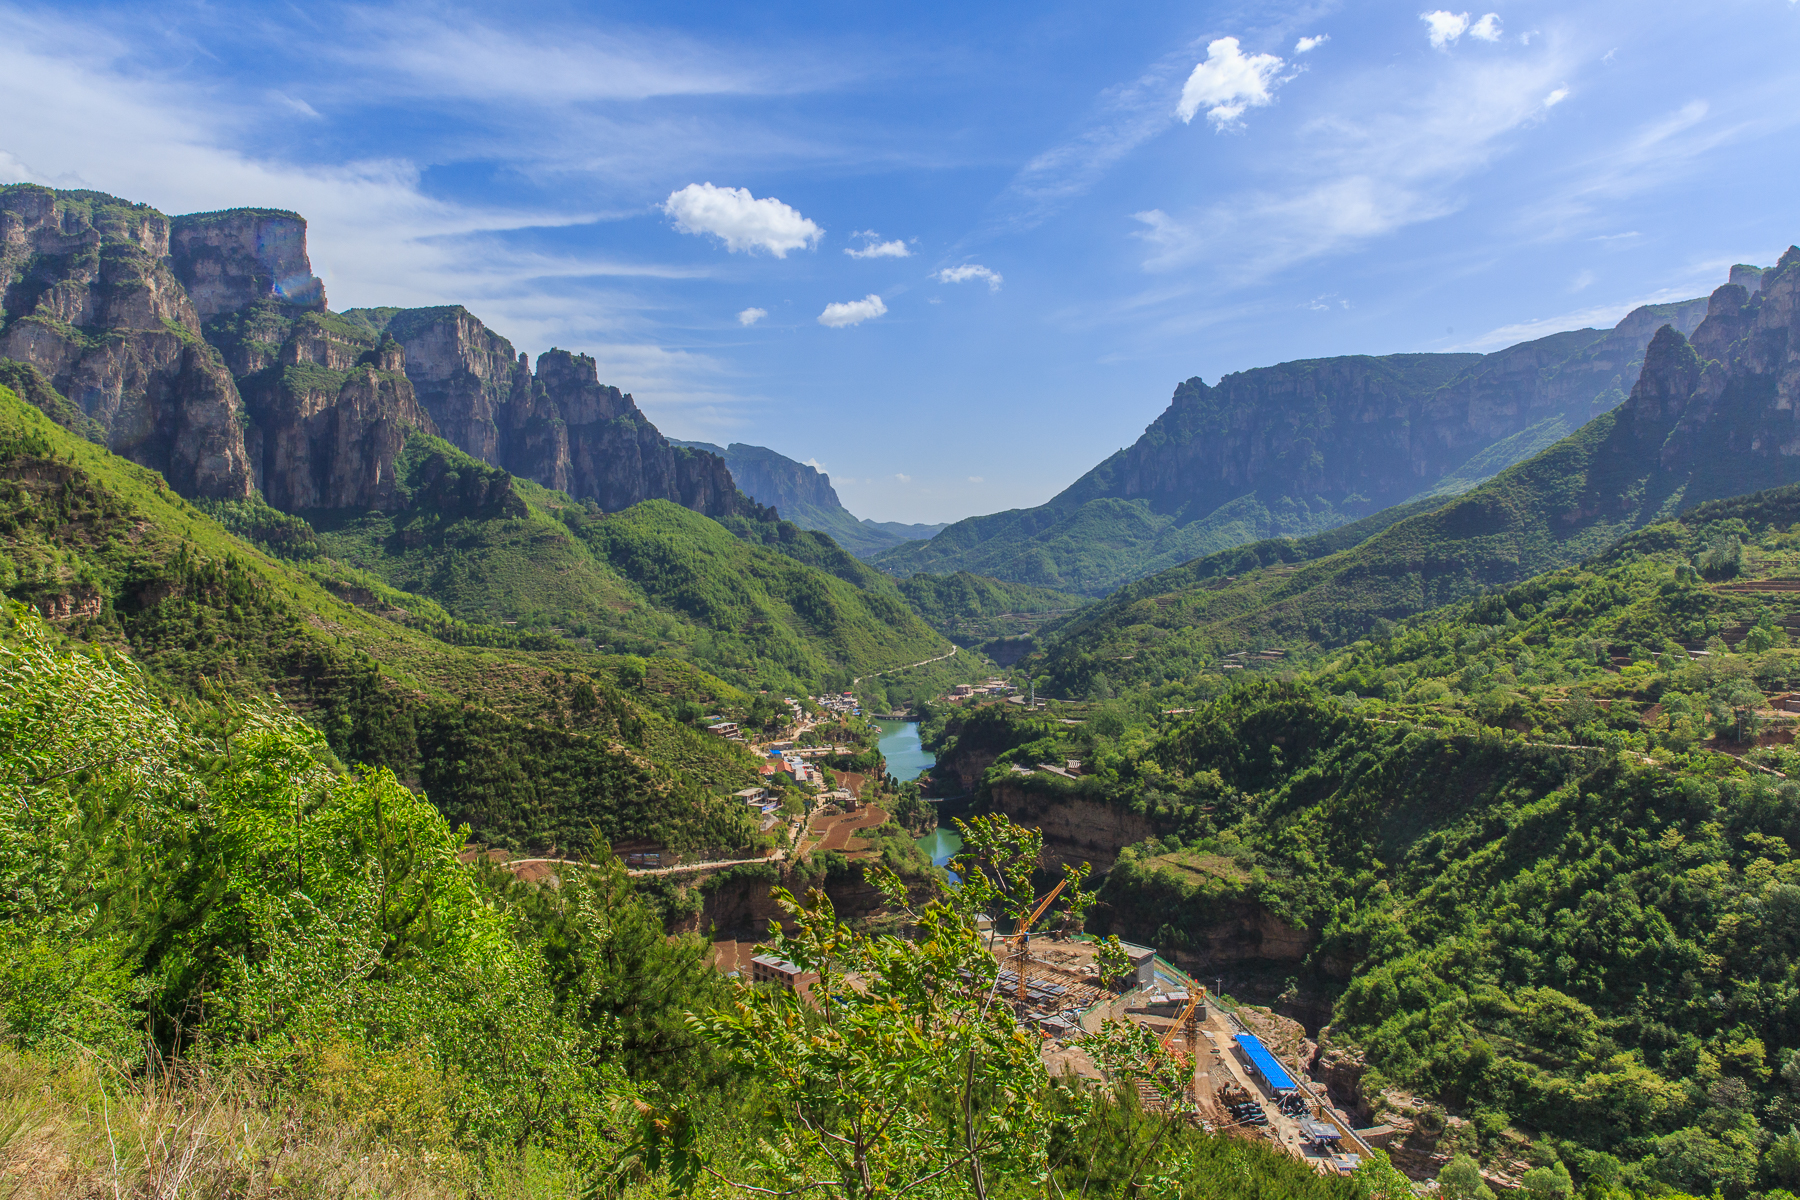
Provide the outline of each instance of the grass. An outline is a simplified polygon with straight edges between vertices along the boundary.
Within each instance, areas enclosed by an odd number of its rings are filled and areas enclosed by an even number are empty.
[[[103,1071],[78,1054],[54,1057],[0,1050],[0,1173],[8,1200],[65,1198],[278,1196],[289,1200],[364,1197],[434,1200],[477,1194],[502,1197],[566,1196],[580,1189],[578,1175],[538,1154],[514,1156],[499,1148],[491,1159],[478,1161],[434,1130],[429,1076],[387,1064],[373,1065],[376,1088],[405,1072],[413,1094],[380,1094],[346,1076],[351,1060],[323,1061],[311,1087],[282,1087],[184,1062],[166,1070],[123,1078]]]

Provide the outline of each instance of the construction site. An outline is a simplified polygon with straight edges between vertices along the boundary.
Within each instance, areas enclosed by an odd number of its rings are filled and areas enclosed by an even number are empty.
[[[1125,944],[1131,971],[1121,979],[1103,980],[1097,958],[1098,943],[1084,937],[994,936],[990,944],[999,964],[999,991],[1011,999],[1021,1020],[1044,1038],[1042,1056],[1052,1074],[1071,1073],[1100,1082],[1104,1074],[1078,1043],[1083,1034],[1098,1031],[1106,1020],[1130,1021],[1150,1029],[1164,1049],[1186,1058],[1192,1069],[1186,1095],[1167,1098],[1145,1082],[1137,1085],[1140,1102],[1148,1109],[1168,1113],[1211,1131],[1267,1140],[1325,1174],[1349,1174],[1372,1149],[1345,1114],[1306,1079],[1298,1064],[1284,1064],[1234,1010],[1150,948]]]

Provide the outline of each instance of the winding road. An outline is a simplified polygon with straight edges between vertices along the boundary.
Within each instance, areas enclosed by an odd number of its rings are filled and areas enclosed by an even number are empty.
[[[872,673],[868,675],[853,678],[852,687],[865,679],[876,677],[890,673],[936,662],[952,657],[958,652],[959,648],[953,644],[951,651],[944,655],[902,666]]]

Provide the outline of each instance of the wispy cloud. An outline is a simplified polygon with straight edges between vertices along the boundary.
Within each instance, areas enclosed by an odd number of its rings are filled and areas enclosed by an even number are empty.
[[[1003,276],[983,266],[971,263],[959,266],[941,269],[930,277],[941,283],[959,283],[975,280],[986,281],[990,291],[998,291],[1003,283]]]
[[[889,310],[879,295],[872,293],[860,300],[828,303],[817,319],[819,324],[833,328],[853,326],[883,315]]]
[[[1297,54],[1303,54],[1312,51],[1330,40],[1328,34],[1313,36],[1304,36],[1298,39],[1293,50]]]
[[[1445,63],[1423,85],[1417,77],[1370,69],[1341,78],[1281,153],[1269,155],[1267,175],[1259,186],[1228,195],[1198,210],[1149,209],[1135,214],[1150,253],[1144,265],[1152,270],[1167,270],[1204,260],[1226,278],[1249,279],[1290,264],[1327,255],[1405,227],[1444,216],[1465,203],[1458,184],[1511,147],[1513,134],[1541,119],[1546,89],[1567,71],[1570,56],[1548,43],[1542,48],[1480,63]]]
[[[783,259],[790,251],[815,245],[824,237],[824,230],[792,207],[773,197],[755,198],[747,188],[718,187],[708,182],[688,185],[672,193],[662,206],[680,232],[717,237],[732,253],[763,251]]]
[[[1104,90],[1068,134],[1034,157],[1015,175],[993,206],[993,218],[1000,224],[1018,232],[1035,227],[1076,197],[1091,189],[1127,156],[1173,124],[1180,90],[1179,79],[1191,57],[1184,53],[1167,55],[1134,80]]]

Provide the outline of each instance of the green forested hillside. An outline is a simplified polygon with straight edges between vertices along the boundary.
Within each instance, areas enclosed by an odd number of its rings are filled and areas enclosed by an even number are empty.
[[[1627,536],[1586,561],[1400,624],[1312,661],[1220,672],[1030,719],[993,708],[952,715],[937,741],[953,755],[964,742],[995,758],[984,779],[992,805],[1030,813],[1055,800],[1133,811],[1157,834],[1124,850],[1104,886],[1097,926],[1281,992],[1323,1024],[1326,1060],[1356,1064],[1337,1095],[1517,1177],[1512,1163],[1560,1159],[1580,1187],[1784,1195],[1800,1178],[1800,951],[1793,943],[1800,893],[1800,757],[1783,697],[1800,682],[1800,485],[1709,504]],[[1080,757],[1091,771],[1076,782],[1013,767]],[[1296,933],[1259,953],[1243,928]],[[1198,711],[1162,715],[1179,694]]]
[[[479,462],[440,440],[413,432],[395,466],[405,506],[394,512],[308,512],[321,553],[398,588],[430,598],[458,619],[566,636],[615,654],[667,654],[694,662],[739,687],[814,692],[859,675],[933,657],[948,648],[907,608],[891,581],[822,537],[789,524],[727,517],[729,527],[665,501],[650,501],[612,515]]]
[[[512,846],[585,845],[598,837],[698,847],[749,845],[755,834],[723,795],[752,777],[743,753],[671,719],[680,704],[748,705],[743,693],[682,663],[662,658],[622,671],[623,659],[582,653],[565,642],[457,622],[435,604],[331,565],[302,523],[249,501],[215,506],[226,521],[293,554],[295,563],[271,558],[168,490],[160,478],[60,429],[6,389],[0,393],[0,589],[46,614],[69,638],[127,649],[175,703],[212,722],[225,722],[223,705],[272,694],[317,725],[342,761],[385,766],[428,785],[447,813],[474,824],[478,836]]]
[[[31,1198],[75,1195],[492,1196],[725,1196],[783,1187],[799,1169],[822,1178],[805,1191],[846,1200],[875,1194],[1025,1198],[1057,1190],[1125,1200],[1149,1181],[1174,1179],[1192,1200],[1357,1200],[1392,1182],[1391,1172],[1330,1181],[1266,1145],[1211,1134],[1141,1109],[1126,1082],[1115,1093],[1051,1078],[1008,1006],[985,1003],[998,969],[965,905],[945,889],[912,917],[933,935],[920,941],[855,933],[822,908],[790,907],[810,932],[775,938],[774,950],[820,968],[819,945],[860,970],[824,1022],[785,990],[726,982],[696,936],[668,938],[612,857],[565,869],[555,886],[535,886],[459,857],[464,833],[384,769],[338,774],[315,730],[260,702],[234,708],[228,738],[171,710],[130,663],[108,652],[59,650],[57,635],[22,605],[0,609],[0,1067],[8,1194]],[[780,1068],[804,1056],[866,1069],[795,1073]],[[1132,1043],[1118,1057],[1123,1078],[1180,1064],[1140,1064]],[[958,1121],[981,1137],[943,1138]],[[972,994],[952,966],[982,977]]]
[[[919,574],[901,581],[898,588],[916,612],[935,629],[965,647],[988,640],[1027,636],[1046,625],[1064,619],[1089,603],[1084,597],[959,572],[942,576]]]

